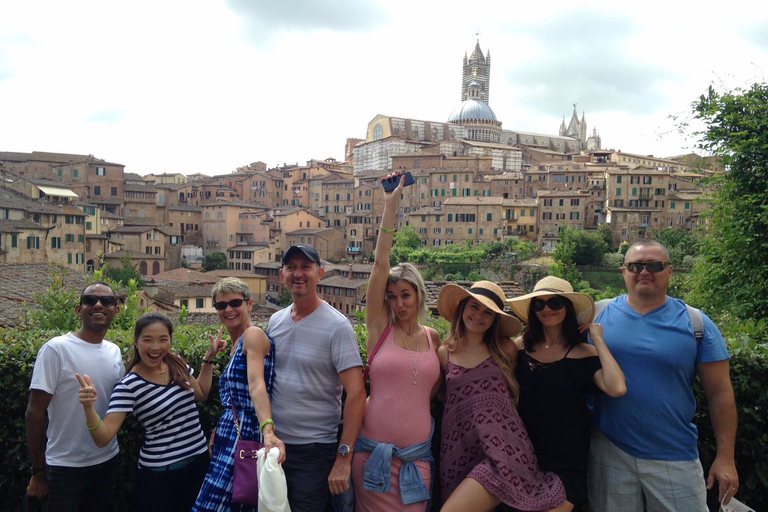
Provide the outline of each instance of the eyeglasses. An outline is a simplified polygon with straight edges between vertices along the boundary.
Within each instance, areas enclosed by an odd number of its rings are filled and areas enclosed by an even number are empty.
[[[214,302],[214,308],[220,311],[224,310],[229,306],[234,309],[241,306],[245,299],[233,299],[227,302],[225,301]]]
[[[626,264],[625,267],[630,273],[640,273],[643,269],[647,269],[649,272],[654,273],[659,272],[671,265],[669,262],[655,261],[650,261],[648,262],[631,262]]]
[[[535,312],[539,312],[544,310],[545,306],[548,306],[551,310],[556,311],[560,310],[565,306],[565,302],[563,298],[559,296],[554,296],[545,301],[541,299],[537,298],[532,299],[530,305],[531,309]]]
[[[103,307],[110,307],[115,306],[117,302],[117,298],[115,296],[103,295],[92,295],[82,295],[80,299],[80,304],[90,307],[95,306],[99,301]]]

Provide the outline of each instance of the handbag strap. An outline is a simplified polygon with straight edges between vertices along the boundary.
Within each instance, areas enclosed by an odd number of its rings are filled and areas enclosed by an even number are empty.
[[[388,323],[385,329],[376,344],[372,352],[368,356],[366,364],[365,363],[363,378],[364,376],[364,382],[368,379],[369,369],[370,371],[370,366],[375,356],[383,342],[389,333],[391,324]]]
[[[237,439],[241,439],[241,432],[239,424],[237,411],[234,405],[234,400],[231,394],[230,395],[230,405],[232,409],[233,413],[233,421],[236,429],[237,435]]]

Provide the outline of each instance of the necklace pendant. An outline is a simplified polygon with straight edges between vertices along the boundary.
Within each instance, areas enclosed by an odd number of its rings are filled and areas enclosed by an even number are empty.
[[[415,386],[417,382],[416,379],[418,373],[416,369],[414,368],[412,373],[414,378],[413,379],[413,383]]]

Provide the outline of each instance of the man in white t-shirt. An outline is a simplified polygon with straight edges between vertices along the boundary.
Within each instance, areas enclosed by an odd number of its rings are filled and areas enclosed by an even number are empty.
[[[118,448],[116,438],[104,448],[97,448],[88,432],[95,425],[87,425],[78,398],[79,384],[74,374],[88,374],[105,398],[95,404],[100,417],[105,415],[112,389],[124,374],[124,367],[119,347],[103,339],[119,309],[115,293],[107,283],[96,282],[89,285],[82,291],[79,304],[75,308],[75,313],[81,318],[82,326],[78,331],[53,338],[43,345],[38,353],[32,376],[28,406],[25,417],[32,472],[27,494],[36,497],[47,497],[45,510],[49,512],[108,511],[118,465]],[[47,431],[45,425],[46,412],[48,417]]]
[[[341,494],[349,488],[352,452],[362,420],[366,397],[362,376],[362,365],[355,333],[348,319],[317,295],[317,286],[324,272],[319,255],[312,246],[299,244],[288,249],[282,257],[281,280],[293,299],[292,305],[272,315],[269,322],[269,334],[275,342],[275,380],[272,396],[272,411],[276,430],[286,445],[286,460],[283,464],[288,487],[288,498],[292,512],[321,512],[325,510],[330,494]],[[341,398],[342,390],[346,391],[341,439],[337,442],[338,426],[342,416]]]

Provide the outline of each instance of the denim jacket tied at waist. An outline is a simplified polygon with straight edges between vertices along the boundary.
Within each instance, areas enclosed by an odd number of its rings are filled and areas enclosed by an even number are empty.
[[[403,448],[398,448],[390,443],[377,442],[359,435],[353,450],[371,453],[364,467],[363,489],[378,492],[389,492],[391,487],[391,459],[393,455],[403,461],[399,475],[399,487],[401,500],[404,505],[430,500],[430,494],[423,479],[414,462],[416,460],[435,462],[430,449],[434,430],[434,418],[432,422],[430,436],[426,441]]]

